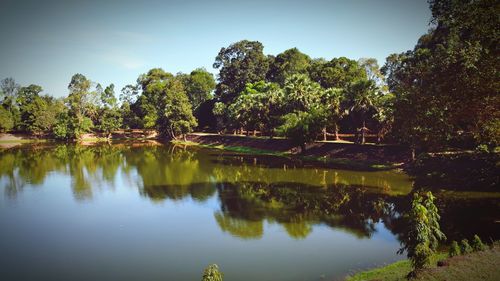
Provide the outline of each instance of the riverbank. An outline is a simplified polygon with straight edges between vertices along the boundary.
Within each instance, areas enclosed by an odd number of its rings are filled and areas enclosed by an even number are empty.
[[[201,134],[189,134],[184,141],[177,140],[172,142],[175,144],[192,145],[207,148],[218,149],[223,151],[248,154],[287,157],[310,162],[320,166],[326,166],[332,168],[336,168],[356,170],[385,170],[399,168],[410,161],[410,153],[408,149],[399,146],[379,145],[368,144],[363,146],[345,142],[316,142],[308,144],[307,149],[305,153],[299,153],[298,148],[287,139],[281,138],[268,139],[270,138],[233,135]]]
[[[500,247],[498,243],[491,249],[460,256],[456,256],[451,258],[447,258],[447,254],[438,254],[432,257],[431,261],[434,266],[424,269],[414,280],[422,281],[441,280],[467,281],[472,280],[496,281],[500,275]],[[345,279],[347,281],[374,281],[378,280],[391,281],[405,281],[407,275],[411,270],[411,266],[409,260],[402,260],[386,266],[358,273]],[[444,266],[437,267],[436,263],[440,260],[444,260]]]

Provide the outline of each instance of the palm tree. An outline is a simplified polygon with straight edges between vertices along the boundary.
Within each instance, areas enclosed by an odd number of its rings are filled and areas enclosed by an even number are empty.
[[[338,123],[345,113],[342,109],[343,90],[340,88],[330,88],[323,91],[321,98],[321,104],[325,107],[327,126],[332,126],[334,131],[335,140],[339,140],[338,133]],[[324,134],[324,140],[326,140],[327,132],[325,127],[323,132]]]
[[[361,122],[361,128],[356,129],[356,142],[358,142],[359,132],[361,132],[361,144],[365,144],[365,135],[368,130],[366,127],[366,118],[367,113],[371,110],[376,110],[374,103],[376,90],[377,88],[373,80],[357,80],[351,84],[348,88],[347,93],[348,102],[349,106],[349,112],[358,116],[358,117]]]

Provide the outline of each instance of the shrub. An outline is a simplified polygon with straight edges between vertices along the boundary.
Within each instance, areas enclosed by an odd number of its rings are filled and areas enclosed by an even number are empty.
[[[449,251],[449,257],[457,256],[460,255],[461,251],[459,246],[457,242],[455,241],[454,240],[451,244]]]
[[[467,254],[472,252],[472,248],[469,244],[467,239],[463,239],[462,241],[461,239],[460,250],[461,250],[461,254]]]
[[[202,281],[222,281],[223,274],[220,272],[218,267],[216,264],[212,264],[205,268],[203,275]]]
[[[471,244],[473,251],[483,251],[485,250],[485,246],[478,235],[474,235],[473,239],[471,243]]]
[[[446,239],[445,235],[441,232],[439,223],[440,217],[437,208],[434,203],[435,198],[431,192],[421,193],[418,192],[413,195],[412,208],[409,215],[409,228],[406,241],[404,241],[403,246],[399,251],[400,254],[406,250],[408,259],[410,260],[415,273],[426,266],[430,261],[430,257],[436,250],[440,240],[444,240]]]

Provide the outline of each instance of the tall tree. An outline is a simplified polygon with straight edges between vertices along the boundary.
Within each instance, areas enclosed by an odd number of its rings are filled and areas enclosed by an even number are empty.
[[[163,93],[160,105],[161,106],[159,111],[160,115],[157,122],[157,126],[160,134],[168,138],[175,139],[180,136],[184,136],[193,130],[197,125],[197,121],[192,112],[192,107],[187,96],[182,83],[179,79],[172,79],[163,85],[163,89],[161,90]]]
[[[245,89],[228,108],[231,120],[236,123],[236,127],[240,126],[245,128],[249,133],[249,130],[264,130],[272,137],[274,133],[274,129],[278,122],[282,105],[282,92],[277,84],[260,81],[260,82],[247,84]]]
[[[242,40],[233,44],[226,48],[222,48],[216,58],[213,67],[219,69],[218,82],[215,92],[217,97],[226,104],[231,102],[244,90],[247,83],[253,83],[264,80],[269,67],[269,63],[267,58],[263,53],[263,45],[257,41]]]
[[[465,1],[459,0],[429,0],[432,16],[432,29],[420,38],[414,49],[401,54],[389,56],[384,69],[391,92],[395,93],[394,132],[400,141],[425,149],[440,149],[452,142],[462,142],[468,138],[476,144],[482,143],[497,147],[500,137],[491,138],[500,135],[500,96],[498,92],[500,85],[498,78],[499,52],[499,32],[500,20],[497,12],[500,8],[498,1],[488,0]]]
[[[333,129],[335,140],[339,140],[338,132],[339,130],[339,126],[338,124],[340,120],[346,113],[342,105],[344,98],[344,90],[339,88],[330,88],[323,91],[320,98],[321,105],[324,109],[325,119],[326,117],[326,122],[324,130],[324,140],[328,139],[327,138],[327,129],[329,128]]]
[[[203,68],[199,68],[194,70],[188,75],[181,75],[181,77],[177,76],[182,80],[187,95],[192,105],[193,109],[197,109],[202,103],[212,98],[212,93],[215,88],[216,84],[212,73],[209,72]]]
[[[0,81],[0,97],[3,108],[9,112],[9,114],[4,114],[4,117],[11,116],[8,118],[12,121],[12,126],[9,130],[13,128],[19,128],[20,124],[20,114],[19,109],[16,103],[16,96],[20,88],[20,85],[16,83],[13,78],[6,78]],[[6,126],[9,127],[11,126]]]
[[[346,96],[349,107],[350,114],[355,118],[357,124],[356,137],[356,142],[363,144],[365,143],[365,136],[368,129],[366,126],[366,120],[370,111],[373,115],[376,110],[374,103],[376,92],[376,88],[374,80],[358,80],[350,85],[347,90]],[[361,139],[359,139],[358,134],[361,133]]]
[[[160,68],[155,68],[148,71],[148,73],[141,75],[138,79],[138,84],[142,92],[137,101],[140,111],[139,117],[142,119],[144,129],[152,129],[156,128],[158,118],[161,114],[160,111],[162,108],[162,101],[164,93],[163,91],[166,84],[167,83],[174,79],[174,76]]]
[[[97,96],[101,89],[98,84],[93,90],[93,83],[82,74],[74,74],[68,86],[69,92],[70,92],[66,100],[68,106],[68,110],[67,114],[62,114],[59,116],[61,119],[56,129],[61,132],[65,131],[66,132],[59,137],[63,138],[80,138],[83,133],[89,132],[92,127],[94,126],[93,121],[97,116],[97,102],[98,104]],[[67,125],[68,127],[64,130],[60,127]]]
[[[356,61],[343,57],[335,58],[330,61],[326,61],[322,59],[313,60],[309,69],[309,73],[312,80],[320,84],[324,88],[338,88],[347,89],[348,86],[355,81],[361,79],[366,79],[366,74],[364,68],[359,65]]]
[[[267,74],[267,78],[269,81],[277,83],[283,86],[285,82],[286,78],[294,74],[307,74],[311,62],[311,58],[307,55],[301,52],[297,48],[293,48],[285,51],[277,55],[270,63],[269,70]]]
[[[114,84],[110,84],[101,94],[101,107],[99,110],[99,115],[97,123],[97,129],[106,134],[109,139],[112,132],[120,128],[122,123],[122,117],[118,109],[117,104],[117,100],[115,96],[114,89]]]

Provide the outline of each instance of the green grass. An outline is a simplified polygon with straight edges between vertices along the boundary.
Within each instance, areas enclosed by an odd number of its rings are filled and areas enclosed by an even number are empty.
[[[243,146],[226,146],[219,144],[202,144],[190,141],[174,140],[170,143],[191,146],[195,146],[212,149],[216,149],[233,152],[252,155],[278,156],[279,157],[293,157],[301,160],[313,162],[320,162],[328,164],[334,168],[354,170],[373,171],[378,171],[395,169],[401,167],[397,164],[374,163],[367,161],[354,160],[342,158],[343,159],[335,158],[331,158],[312,156],[308,156],[294,155],[288,152],[282,152],[270,150],[266,150]]]
[[[200,144],[195,142],[187,141],[175,140],[170,143],[176,144],[194,146],[205,148],[216,149],[227,151],[235,152],[245,154],[259,155],[278,156],[289,156],[292,155],[288,153],[269,150],[258,149],[249,147],[241,146],[229,146],[210,144]]]
[[[417,277],[411,280],[424,281],[439,281],[444,280],[463,281],[476,280],[493,281],[497,280],[500,275],[500,247],[497,241],[494,248],[461,256],[457,256],[449,259],[445,253],[440,253],[433,256],[430,261],[432,265],[418,273]],[[346,281],[372,281],[376,280],[393,281],[405,281],[407,275],[411,270],[411,263],[407,260],[402,260],[383,267],[369,270],[357,273],[351,276],[346,277]],[[437,260],[445,260],[448,265],[441,267],[436,266]]]
[[[383,267],[373,269],[357,273],[355,275],[347,277],[345,281],[358,281],[379,280],[390,281],[403,280],[407,280],[406,278],[407,274],[411,271],[411,265],[409,260],[405,259],[388,265]],[[431,257],[431,263],[434,264],[439,260],[446,258],[447,254],[443,253],[439,253]]]
[[[43,139],[14,139],[10,140],[0,140],[0,143],[10,144],[11,143],[29,143],[42,142],[46,142],[49,140]]]

